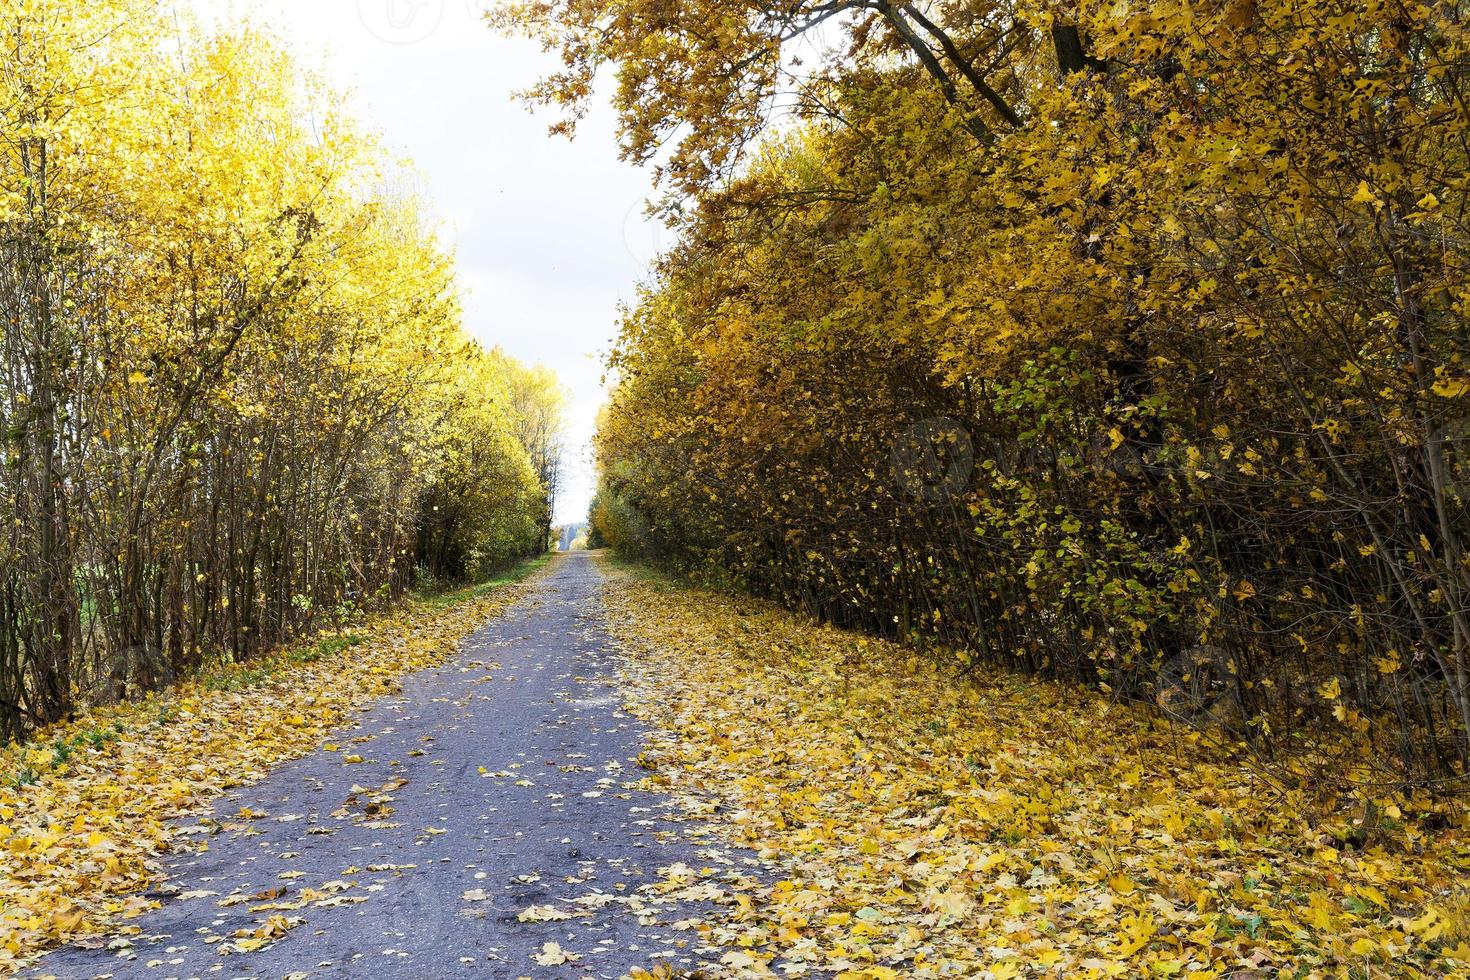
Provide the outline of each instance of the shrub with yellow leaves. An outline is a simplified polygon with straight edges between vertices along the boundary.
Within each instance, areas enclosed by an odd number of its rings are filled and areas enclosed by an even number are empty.
[[[0,166],[0,506],[8,518],[0,537],[0,740],[64,718],[81,706],[138,696],[222,661],[254,659],[284,640],[400,598],[421,564],[440,576],[467,576],[545,546],[536,524],[545,495],[506,393],[513,364],[480,349],[462,332],[452,263],[384,155],[343,112],[341,97],[295,64],[280,44],[255,29],[205,33],[180,13],[143,0],[81,5],[57,0],[2,3]]]
[[[1090,683],[1147,702],[1192,687],[1190,718],[1208,717],[1267,753],[1289,735],[1335,738],[1368,762],[1365,782],[1420,781],[1459,790],[1470,767],[1470,550],[1466,207],[1466,21],[1458,5],[1351,0],[1124,3],[691,3],[554,1],[510,5],[499,21],[561,51],[564,63],[533,95],[578,109],[599,66],[616,64],[624,151],[659,163],[680,237],[626,323],[610,364],[620,382],[600,433],[603,523],[639,550],[868,631],[967,649],[978,662]],[[1342,675],[1344,711],[1313,694],[1326,675]]]

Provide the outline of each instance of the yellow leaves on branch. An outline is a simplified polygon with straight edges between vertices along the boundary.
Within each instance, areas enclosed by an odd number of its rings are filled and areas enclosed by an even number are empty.
[[[1351,199],[1352,203],[1360,205],[1368,205],[1376,208],[1381,207],[1383,203],[1366,181],[1361,181]]]
[[[962,679],[909,649],[824,627],[766,605],[618,575],[606,589],[616,635],[631,654],[627,675],[641,716],[666,731],[642,757],[652,785],[678,793],[686,809],[775,864],[776,876],[748,882],[702,930],[704,938],[729,948],[725,963],[733,975],[760,976],[805,969],[849,978],[967,976],[1143,977],[1348,976],[1350,971],[1409,977],[1464,976],[1470,969],[1470,923],[1466,918],[1464,818],[1415,796],[1373,806],[1374,827],[1348,806],[1307,821],[1308,794],[1281,789],[1194,734],[1076,687],[995,674]]]
[[[1431,391],[1440,397],[1452,399],[1461,397],[1470,391],[1470,378],[1447,375],[1442,369],[1437,372]]]
[[[438,664],[454,652],[463,636],[509,606],[524,589],[506,585],[485,595],[447,605],[410,605],[398,613],[377,617],[351,633],[292,649],[270,659],[223,670],[138,703],[86,711],[76,720],[38,733],[36,741],[0,750],[0,973],[13,968],[63,940],[96,933],[152,906],[138,894],[158,878],[158,857],[186,840],[168,825],[176,817],[199,812],[227,789],[256,781],[276,765],[323,747],[323,737],[346,722],[354,709],[395,690],[399,675]],[[279,924],[268,923],[232,941],[240,949],[258,948],[274,937]]]

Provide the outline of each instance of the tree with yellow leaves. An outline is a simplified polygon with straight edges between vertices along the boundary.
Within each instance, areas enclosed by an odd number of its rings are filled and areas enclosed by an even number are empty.
[[[1465,303],[1466,31],[1460,6],[1362,0],[1129,4],[1007,4],[511,4],[499,20],[560,50],[566,67],[531,93],[579,111],[599,67],[615,68],[625,153],[641,161],[676,140],[660,171],[684,234],[642,304],[628,316],[613,365],[622,381],[599,437],[604,484],[599,511],[640,532],[638,548],[713,572],[840,622],[960,649],[977,660],[1101,684],[1270,747],[1286,733],[1326,737],[1388,769],[1372,779],[1463,777],[1470,765],[1470,593]],[[792,42],[820,35],[819,57]]]
[[[546,493],[518,436],[523,421],[508,397],[515,364],[479,349],[461,330],[452,265],[411,198],[392,192],[385,157],[342,111],[337,94],[301,73],[277,42],[253,30],[210,35],[143,1],[79,6],[50,0],[17,0],[0,5],[0,251],[0,429],[5,437],[0,497],[9,519],[0,539],[0,738],[64,717],[80,704],[135,695],[220,658],[246,660],[322,622],[392,600],[413,583],[420,560],[442,575],[469,576],[537,548],[538,508]]]

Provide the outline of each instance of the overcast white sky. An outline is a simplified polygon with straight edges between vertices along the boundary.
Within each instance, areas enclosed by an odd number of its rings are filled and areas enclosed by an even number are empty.
[[[554,116],[531,113],[511,95],[542,75],[550,62],[531,43],[499,37],[478,16],[489,0],[179,0],[209,21],[246,19],[269,26],[352,95],[356,113],[393,150],[411,158],[422,179],[422,191],[458,256],[468,331],[488,345],[498,345],[522,360],[554,367],[572,394],[567,482],[558,515],[559,522],[581,521],[595,483],[588,451],[597,409],[603,401],[601,355],[615,336],[617,303],[634,299],[635,286],[656,251],[660,231],[642,216],[651,188],[649,174],[618,161],[612,112],[600,108],[581,126],[574,142],[545,133]]]

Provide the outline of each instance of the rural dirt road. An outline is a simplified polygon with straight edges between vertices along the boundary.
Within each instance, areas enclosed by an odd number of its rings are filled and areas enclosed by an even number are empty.
[[[448,665],[404,678],[401,692],[369,710],[327,750],[285,765],[260,783],[227,795],[198,829],[209,850],[173,857],[162,907],[134,921],[142,933],[113,948],[63,949],[41,960],[29,975],[71,978],[306,977],[398,978],[623,976],[630,968],[667,962],[688,969],[699,961],[697,932],[671,927],[700,909],[639,893],[665,866],[725,860],[694,824],[679,821],[665,798],[634,788],[643,732],[624,711],[614,677],[619,658],[603,629],[598,570],[592,557],[576,553],[558,558],[526,600],[470,637]]]

